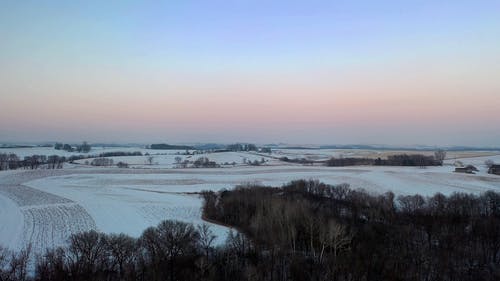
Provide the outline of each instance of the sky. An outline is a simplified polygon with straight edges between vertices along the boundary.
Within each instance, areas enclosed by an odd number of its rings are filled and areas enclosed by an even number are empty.
[[[0,1],[0,141],[23,141],[166,142],[237,142],[315,144],[461,145],[500,146],[500,1],[462,0],[355,1],[265,1],[235,0],[217,1],[7,1]]]

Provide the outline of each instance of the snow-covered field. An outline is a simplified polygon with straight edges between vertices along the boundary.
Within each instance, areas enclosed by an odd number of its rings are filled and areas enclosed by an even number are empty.
[[[146,228],[166,219],[174,219],[197,224],[203,223],[200,209],[202,201],[196,191],[229,189],[239,184],[249,183],[268,185],[281,185],[295,179],[315,179],[332,184],[348,183],[353,188],[362,188],[371,192],[383,192],[391,190],[397,194],[415,194],[432,195],[437,192],[448,194],[455,192],[479,193],[489,190],[500,191],[500,176],[488,175],[484,163],[488,158],[500,164],[500,155],[486,154],[461,154],[467,157],[458,159],[466,165],[473,164],[481,171],[474,175],[453,173],[453,164],[457,159],[446,160],[444,166],[427,168],[405,167],[381,167],[363,166],[339,168],[316,166],[306,166],[281,162],[273,157],[281,155],[291,158],[300,158],[313,154],[309,150],[286,150],[286,154],[275,151],[263,166],[243,166],[243,160],[260,160],[263,156],[258,154],[241,152],[229,152],[198,155],[178,155],[183,158],[190,157],[195,159],[202,156],[221,164],[235,162],[239,164],[212,169],[173,169],[176,153],[171,151],[153,156],[155,165],[145,165],[146,156],[130,157],[114,157],[115,162],[123,161],[136,166],[128,169],[91,167],[84,165],[68,165],[62,170],[32,170],[0,171],[0,244],[17,250],[31,242],[35,253],[40,253],[46,248],[64,244],[70,234],[92,229],[107,232],[123,232],[136,237]],[[220,244],[224,241],[228,228],[211,224]],[[315,159],[327,158],[338,152],[331,150],[313,150]],[[352,151],[351,155],[365,155],[365,152]],[[25,152],[27,156],[33,153]]]
[[[12,153],[17,154],[20,158],[24,158],[25,156],[40,155],[55,155],[68,157],[74,155],[97,155],[101,153],[112,152],[140,152],[143,154],[159,155],[160,154],[173,154],[184,153],[186,150],[166,150],[148,149],[141,147],[92,147],[91,151],[87,153],[80,153],[76,151],[69,152],[62,150],[57,150],[52,147],[41,147],[19,148],[4,148],[0,147],[0,153],[5,153],[9,154]]]
[[[113,163],[123,162],[129,164],[129,166],[136,168],[151,168],[155,169],[162,168],[175,168],[178,166],[175,158],[179,157],[181,162],[187,160],[192,162],[201,157],[205,157],[212,161],[213,161],[222,166],[240,166],[245,165],[249,161],[261,161],[264,157],[265,164],[269,165],[281,162],[276,159],[271,158],[265,155],[251,154],[253,153],[236,152],[208,153],[189,155],[183,155],[183,152],[175,151],[170,151],[169,153],[155,154],[150,153],[148,156],[129,156],[107,157],[113,160]],[[90,163],[93,159],[92,158],[75,161],[75,163],[82,164]],[[152,157],[151,165],[148,160],[149,157]]]
[[[326,160],[332,157],[337,157],[335,158],[344,157],[385,158],[390,155],[399,154],[416,154],[433,155],[434,151],[399,150],[378,150],[356,149],[273,149],[270,156],[280,158],[280,157],[297,158],[304,158],[310,160],[317,161]],[[485,157],[498,155],[499,152],[491,151],[447,151],[447,159],[457,159],[466,158]]]

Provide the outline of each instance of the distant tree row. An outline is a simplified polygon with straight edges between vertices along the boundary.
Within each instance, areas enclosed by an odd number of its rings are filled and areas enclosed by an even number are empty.
[[[200,157],[193,162],[193,167],[196,168],[215,168],[220,166],[214,161],[209,160],[207,157]]]
[[[315,162],[314,161],[304,158],[289,158],[285,156],[284,157],[280,157],[279,160],[285,162],[292,163],[296,163],[306,165],[311,165]]]
[[[256,160],[251,161],[253,160],[247,159],[249,160],[245,159],[244,158],[244,163],[251,166],[259,166],[265,163],[267,161],[263,158],[259,159],[261,160],[254,159]]]
[[[220,165],[214,161],[213,161],[206,157],[201,157],[193,161],[186,160],[182,160],[182,158],[178,156],[174,158],[175,162],[175,167],[178,168],[189,168],[187,167],[196,168],[216,168],[220,167]],[[264,158],[261,158],[261,160],[256,160],[252,161],[246,158],[243,158],[242,163],[245,164],[252,166],[259,166],[265,163],[266,162]],[[226,162],[224,163],[225,167],[230,165],[235,166],[236,162],[233,161],[232,163]]]
[[[210,160],[206,157],[201,157],[193,161],[185,160],[183,161],[181,157],[177,156],[176,158],[175,156],[175,164],[176,168],[189,168],[187,167],[196,168],[217,168],[221,166],[215,162]]]
[[[168,150],[194,150],[194,147],[185,145],[174,145],[166,144],[162,143],[164,144],[152,144],[148,147],[151,149]]]
[[[257,151],[258,149],[256,145],[254,144],[249,144],[235,143],[237,144],[233,144],[227,145],[226,149],[230,151],[236,151],[234,152],[243,151]]]
[[[89,164],[95,166],[113,166],[113,159],[107,158],[105,157],[122,156],[142,156],[142,152],[128,152],[118,151],[116,152],[107,152],[96,155],[74,155],[66,157],[55,155],[45,156],[47,155],[37,155],[27,156],[22,159],[17,155],[12,153],[8,154],[4,153],[0,153],[0,170],[12,170],[21,168],[26,169],[36,169],[41,168],[54,169],[58,169],[62,168],[64,162],[68,162],[73,163],[74,161],[91,158],[95,158]],[[119,167],[123,168],[129,166],[124,162],[120,161]]]
[[[95,166],[112,166],[114,161],[110,158],[106,158],[100,157],[101,158],[96,158],[91,161],[90,164],[90,165]]]
[[[325,162],[326,167],[327,166],[347,166],[368,165],[375,165],[375,164],[380,158],[376,160],[375,159],[367,158],[353,158],[355,157],[337,158],[333,157],[329,159]]]
[[[63,163],[66,162],[66,158],[56,155],[47,156],[45,155],[37,155],[27,156],[22,159],[15,154],[10,154],[0,153],[0,170],[13,170],[21,168],[24,169],[36,169],[40,168],[53,169],[59,169],[63,167]]]
[[[90,144],[86,143],[88,142],[83,142],[81,145],[73,146],[69,144],[57,143],[55,143],[54,148],[54,149],[59,150],[64,150],[68,152],[74,152],[74,151],[82,153],[86,153],[90,152],[91,148]]]
[[[130,156],[143,156],[142,152],[138,151],[131,152],[121,151],[115,151],[111,152],[107,152],[101,153],[97,156],[100,157],[113,157]]]
[[[333,157],[326,161],[325,164],[327,166],[345,166],[366,165],[389,166],[418,166],[422,167],[429,166],[437,166],[442,165],[445,155],[441,154],[444,152],[436,152],[436,155],[432,156],[428,156],[420,154],[403,154],[391,155],[384,159],[379,158],[375,159],[369,158],[358,158],[354,157],[344,158],[337,158]]]
[[[261,147],[259,150],[259,152],[271,154],[272,152],[271,148],[269,147]]]

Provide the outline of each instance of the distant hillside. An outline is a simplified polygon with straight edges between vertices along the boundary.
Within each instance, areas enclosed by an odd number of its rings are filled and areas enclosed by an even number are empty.
[[[15,148],[33,148],[36,146],[22,145],[14,145],[2,144],[1,146],[0,144],[0,148],[10,149]]]
[[[398,150],[427,151],[432,150],[443,149],[447,151],[499,151],[500,147],[483,147],[461,146],[393,146],[371,145],[322,145],[319,149],[353,149],[376,150]]]
[[[194,148],[195,147],[183,145],[179,145],[161,144],[152,144],[148,147],[151,149],[171,150],[193,150]]]

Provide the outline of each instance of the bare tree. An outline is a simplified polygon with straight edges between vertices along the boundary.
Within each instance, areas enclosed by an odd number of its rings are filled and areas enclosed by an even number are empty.
[[[208,259],[209,257],[210,250],[212,247],[213,243],[216,238],[216,236],[207,224],[197,225],[197,229],[200,235],[199,239],[199,243],[203,250],[204,250],[206,258]]]
[[[158,271],[163,270],[164,266],[162,264],[168,267],[170,279],[171,281],[175,280],[177,261],[180,256],[188,256],[192,255],[196,252],[196,248],[199,238],[199,234],[196,230],[193,225],[178,221],[171,221],[167,220],[162,222],[156,227],[151,227],[146,230],[141,237],[142,244],[149,258],[156,266]]]
[[[180,156],[176,156],[174,159],[176,164],[180,164],[182,162],[182,158]]]
[[[441,149],[440,149],[436,151],[435,150],[434,156],[437,162],[438,161],[442,166],[442,164],[446,157],[446,151],[445,151]]]
[[[111,267],[115,269],[118,273],[121,279],[123,279],[125,272],[125,266],[133,263],[135,259],[136,249],[136,241],[135,239],[124,234],[110,234],[106,242],[106,247],[110,254],[112,264]]]
[[[9,251],[1,246],[0,247],[0,280],[5,280],[9,277],[7,276],[8,272],[7,267],[8,261],[8,259],[11,254]]]
[[[489,168],[493,165],[495,164],[493,160],[489,159],[485,161],[485,164],[487,168]]]
[[[7,170],[8,168],[8,154],[4,153],[0,153],[0,170]]]
[[[70,240],[69,253],[72,261],[71,266],[74,272],[80,274],[89,278],[95,275],[102,262],[105,260],[106,252],[106,237],[102,234],[92,230],[90,231],[72,235],[69,240]]]
[[[26,248],[17,253],[10,253],[10,258],[8,262],[8,270],[3,271],[0,266],[0,280],[17,280],[22,281],[27,280],[28,276],[28,263],[30,258],[31,250],[31,245],[28,245]],[[2,263],[2,259],[6,259],[5,258],[5,254],[10,252],[0,252],[0,265],[6,261],[4,260]]]
[[[325,246],[329,247],[333,252],[335,258],[343,250],[347,249],[352,241],[353,235],[347,231],[346,227],[338,223],[333,220],[329,220],[326,225],[326,226],[322,228],[322,233],[320,233],[320,238],[322,241],[323,246],[321,252],[319,259],[322,260],[323,254],[324,254]]]

